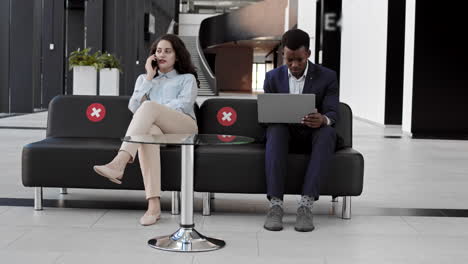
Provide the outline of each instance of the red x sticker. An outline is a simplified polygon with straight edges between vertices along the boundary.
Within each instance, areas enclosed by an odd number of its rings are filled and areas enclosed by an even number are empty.
[[[219,123],[223,126],[230,126],[234,124],[237,120],[237,114],[235,110],[233,108],[229,107],[224,107],[220,109],[217,114],[217,119]]]
[[[92,122],[99,122],[104,119],[104,118],[106,115],[106,111],[105,107],[101,104],[97,103],[92,103],[94,104],[89,105],[87,109],[86,114],[87,118]]]
[[[229,142],[233,141],[236,137],[237,136],[227,135],[219,135],[217,136],[219,140],[225,142]]]

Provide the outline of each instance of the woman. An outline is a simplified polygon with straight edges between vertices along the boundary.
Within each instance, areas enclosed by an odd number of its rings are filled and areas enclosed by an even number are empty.
[[[146,74],[141,74],[137,79],[134,91],[129,103],[129,108],[134,114],[127,131],[126,136],[149,134],[153,135],[171,133],[185,134],[198,132],[197,125],[193,108],[197,94],[198,81],[196,72],[191,60],[190,55],[182,41],[176,35],[166,34],[152,44],[149,56],[145,63]],[[148,210],[140,220],[141,225],[153,225],[160,217],[160,152],[159,145],[149,144],[138,144],[124,142],[118,153],[109,164],[98,166],[94,166],[94,170],[100,175],[106,177],[111,181],[120,184],[127,163],[133,162],[137,152],[143,177],[146,196],[148,203]]]

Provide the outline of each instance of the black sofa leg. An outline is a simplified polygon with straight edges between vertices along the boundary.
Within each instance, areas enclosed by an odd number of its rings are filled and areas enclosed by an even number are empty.
[[[67,188],[60,188],[60,194],[68,194],[68,192]]]
[[[207,192],[205,192],[202,194],[203,200],[203,210],[202,214],[203,216],[207,216],[211,215],[211,193]]]
[[[174,215],[179,215],[180,213],[180,192],[176,191],[172,191],[171,214]]]
[[[342,210],[342,219],[351,219],[351,196],[345,196],[343,197]]]
[[[43,191],[42,187],[34,187],[34,210],[39,211],[39,210],[43,210]]]

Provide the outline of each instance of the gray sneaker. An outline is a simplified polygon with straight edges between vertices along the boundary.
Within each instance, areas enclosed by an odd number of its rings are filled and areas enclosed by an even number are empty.
[[[269,210],[265,221],[264,228],[270,231],[279,231],[283,229],[283,225],[282,221],[283,215],[284,213],[282,208],[278,205],[273,205]]]
[[[301,232],[309,232],[313,230],[314,230],[313,218],[311,210],[308,207],[304,206],[300,206],[297,211],[297,217],[295,226],[295,230]]]

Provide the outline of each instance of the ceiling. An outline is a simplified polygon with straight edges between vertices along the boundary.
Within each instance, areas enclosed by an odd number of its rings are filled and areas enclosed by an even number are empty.
[[[217,49],[224,48],[228,48],[247,47],[252,48],[255,56],[265,56],[271,52],[276,46],[280,44],[280,40],[275,40],[271,39],[273,40],[245,40],[233,42],[229,42],[214,46],[215,47],[210,47],[205,51],[208,52],[216,52]]]
[[[190,13],[225,13],[233,11],[245,6],[258,2],[263,0],[237,0],[233,1],[217,0],[181,0],[181,5],[185,6],[185,12]]]

